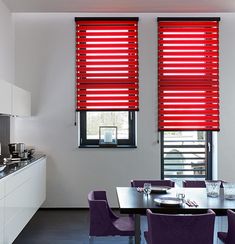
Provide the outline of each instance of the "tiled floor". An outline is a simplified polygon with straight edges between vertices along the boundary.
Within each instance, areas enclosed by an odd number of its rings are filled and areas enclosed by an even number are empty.
[[[88,244],[89,214],[88,210],[67,210],[60,209],[56,210],[39,210],[34,216],[15,241],[14,244]],[[108,237],[104,238],[100,237],[94,239],[94,244],[129,244],[129,237]],[[217,241],[216,234],[219,229],[226,229],[226,221],[224,217],[223,218],[219,217],[216,221],[215,230],[215,238],[214,244],[218,244],[221,243]],[[146,218],[143,216],[141,219],[141,231],[146,230],[147,228]],[[142,239],[142,244],[146,243]]]

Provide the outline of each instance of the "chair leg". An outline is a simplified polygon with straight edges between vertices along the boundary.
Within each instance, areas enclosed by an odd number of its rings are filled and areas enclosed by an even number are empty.
[[[133,236],[129,236],[129,244],[134,244],[134,240],[133,242],[134,239]]]
[[[89,244],[93,244],[94,242],[94,237],[93,236],[89,236]]]

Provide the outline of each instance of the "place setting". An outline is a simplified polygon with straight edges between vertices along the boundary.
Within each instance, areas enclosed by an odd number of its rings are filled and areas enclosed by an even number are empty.
[[[156,205],[164,207],[185,207],[186,204],[189,207],[197,207],[199,206],[197,202],[193,200],[189,199],[186,200],[185,197],[185,193],[183,188],[180,188],[176,190],[176,192],[175,196],[169,195],[171,196],[159,196],[153,199],[154,203],[156,203]],[[151,183],[144,183],[143,187],[137,187],[136,190],[141,193],[142,193],[147,196],[148,196],[151,194],[167,194],[171,187],[165,186],[152,186]]]
[[[148,195],[149,194],[165,194],[172,188],[168,186],[152,186],[151,183],[144,183],[144,186],[142,187],[137,187],[136,189],[138,192],[143,193]]]

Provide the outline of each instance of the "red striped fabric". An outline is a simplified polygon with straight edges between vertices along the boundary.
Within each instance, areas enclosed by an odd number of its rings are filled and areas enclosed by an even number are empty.
[[[158,23],[158,129],[162,131],[187,130],[202,130],[219,131],[219,22],[215,20],[202,21],[170,20],[159,20]]]
[[[128,111],[139,110],[139,93],[138,70],[138,18],[128,19],[94,19],[88,19],[76,18],[76,77],[77,111],[117,110]]]

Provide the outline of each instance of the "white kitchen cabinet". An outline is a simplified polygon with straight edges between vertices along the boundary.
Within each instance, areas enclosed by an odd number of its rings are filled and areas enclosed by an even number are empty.
[[[4,180],[0,181],[0,244],[4,244],[4,181],[2,181]]]
[[[11,103],[12,105],[12,84],[2,80],[0,80],[0,114],[6,114],[10,115],[12,112],[12,108]]]
[[[12,111],[11,113],[12,115],[26,117],[31,115],[31,93],[21,88],[14,85],[12,85]]]
[[[31,96],[30,92],[27,91],[8,82],[1,80],[0,81],[0,114],[4,114],[9,115],[26,117],[31,115]]]
[[[28,216],[29,209],[31,204],[31,195],[30,197],[31,191],[30,180],[28,180],[18,187],[5,198],[5,243],[12,243],[27,223],[29,221]]]
[[[4,195],[3,199],[4,205],[3,211],[4,221],[3,226],[4,240],[3,244],[11,244],[16,238],[41,205],[45,201],[46,195],[46,157],[41,158],[18,171],[4,178]]]

